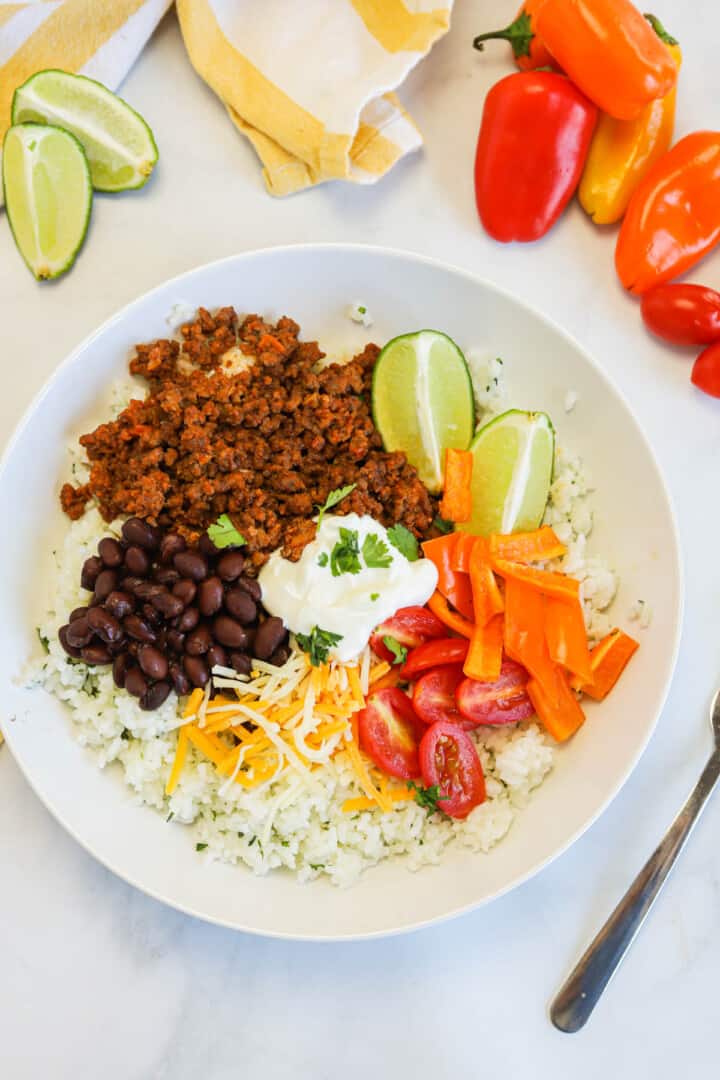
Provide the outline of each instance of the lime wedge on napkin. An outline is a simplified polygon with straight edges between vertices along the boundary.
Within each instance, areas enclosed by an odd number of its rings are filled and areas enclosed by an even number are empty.
[[[50,125],[25,124],[11,127],[5,136],[2,165],[3,185],[7,214],[16,244],[27,264],[37,279],[54,278],[71,266],[86,234],[92,202],[92,187],[88,163],[82,147],[72,134]]]
[[[12,124],[27,122],[47,123],[61,127],[74,135],[84,147],[90,166],[93,186],[98,190],[111,192],[140,187],[146,183],[158,158],[158,151],[151,130],[141,116],[122,100],[101,84],[86,77],[51,69],[36,73],[15,91],[12,106]]]
[[[449,337],[435,330],[423,330],[393,338],[383,349],[376,363],[373,376],[372,403],[374,421],[387,451],[403,451],[430,492],[436,493],[442,489],[446,448],[467,449],[474,431],[474,401],[470,374],[463,353]]]
[[[471,520],[457,525],[456,529],[477,535],[532,530],[540,525],[546,507],[553,470],[554,452],[554,428],[546,413],[511,410],[495,418],[480,430],[470,448],[473,455],[472,489],[473,493],[473,514]]]

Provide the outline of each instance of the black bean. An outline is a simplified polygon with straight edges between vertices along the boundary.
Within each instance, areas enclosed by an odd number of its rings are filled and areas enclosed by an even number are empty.
[[[142,606],[142,617],[156,632],[163,625],[163,618],[160,612],[154,607],[152,603],[144,603]]]
[[[241,574],[243,570],[245,562],[245,556],[239,551],[228,551],[219,558],[217,565],[217,572],[219,576],[223,581],[228,582],[235,581]]]
[[[220,578],[215,575],[201,582],[198,588],[198,604],[201,614],[207,617],[214,615],[221,609],[223,602],[223,586]]]
[[[118,582],[118,576],[115,570],[105,569],[100,572],[95,582],[94,593],[95,598],[102,603],[116,587]]]
[[[155,582],[143,581],[132,590],[138,598],[145,601],[150,600],[155,596],[165,591],[165,587]]]
[[[282,668],[287,661],[290,655],[290,651],[287,645],[280,645],[273,653],[269,659],[269,663]]]
[[[206,659],[211,668],[211,669],[217,666],[227,667],[227,654],[224,648],[220,645],[216,643],[213,643],[208,650],[206,655]]]
[[[186,548],[186,542],[182,536],[170,533],[163,537],[160,544],[160,561],[165,564],[171,563],[175,555]]]
[[[159,708],[167,698],[171,689],[169,682],[165,681],[158,681],[148,689],[144,695],[140,698],[139,704],[141,709],[149,711]]]
[[[97,551],[105,567],[110,568],[117,568],[122,564],[124,555],[123,548],[119,541],[112,537],[104,537],[98,542]]]
[[[203,533],[197,545],[202,553],[210,557],[213,557],[217,555],[220,549],[218,549],[207,533]]]
[[[187,607],[176,621],[176,628],[181,632],[186,633],[194,629],[197,625],[199,621],[199,610],[195,607]]]
[[[148,553],[143,547],[133,544],[127,548],[124,558],[126,567],[130,574],[143,577],[149,572],[150,566],[150,558]]]
[[[180,697],[187,694],[191,691],[191,684],[180,664],[176,663],[171,663],[169,669],[169,673],[173,688]]]
[[[125,521],[122,527],[122,534],[127,543],[133,545],[138,545],[147,550],[153,550],[158,547],[160,540],[160,534],[158,530],[146,522],[137,517],[133,517]]]
[[[226,593],[224,600],[225,606],[232,616],[238,620],[242,625],[247,625],[255,621],[257,614],[257,608],[255,603],[248,594],[239,588],[233,588]]]
[[[245,576],[241,576],[237,581],[237,586],[245,592],[257,603],[259,603],[261,599],[261,587],[256,579]]]
[[[172,594],[180,598],[185,606],[191,604],[195,597],[197,590],[196,583],[185,577],[172,586]]]
[[[93,643],[82,648],[81,653],[82,659],[90,665],[102,665],[109,664],[112,659],[107,647],[101,643]]]
[[[252,668],[251,658],[242,652],[232,651],[229,657],[231,667],[240,674],[249,675]]]
[[[153,598],[152,603],[163,615],[168,620],[178,617],[184,611],[184,605],[181,599],[169,592],[167,592]]]
[[[205,654],[213,643],[213,639],[210,629],[207,625],[203,624],[198,626],[187,635],[185,643],[185,650],[186,654],[194,656]]]
[[[143,645],[138,652],[138,661],[143,672],[151,679],[155,680],[164,679],[168,672],[168,662],[166,657],[157,648],[152,645]]]
[[[90,611],[88,615],[77,619],[68,625],[66,633],[66,637],[68,644],[74,648],[79,649],[90,644],[94,634],[93,628],[89,625],[89,617]],[[96,608],[91,610],[100,610],[102,609]]]
[[[206,559],[199,551],[182,551],[175,555],[173,560],[173,564],[183,577],[187,577],[196,582],[203,580],[208,575],[208,564]]]
[[[126,673],[124,686],[125,690],[133,696],[140,698],[147,692],[148,686],[147,680],[139,667],[133,667]]]
[[[147,622],[136,614],[132,614],[125,617],[123,621],[123,626],[126,632],[133,638],[140,642],[147,643],[154,643],[157,636],[155,632]]]
[[[105,606],[108,611],[117,618],[121,619],[132,612],[135,606],[134,600],[131,594],[123,590],[115,590],[110,593],[105,602]]]
[[[218,615],[213,622],[213,633],[217,641],[234,649],[242,649],[246,646],[247,640],[247,634],[243,627],[234,619],[226,615]]]
[[[71,657],[77,659],[81,657],[81,648],[71,645],[67,638],[67,632],[69,628],[69,625],[63,625],[58,631],[58,638],[65,652]]]
[[[169,566],[158,565],[154,570],[153,575],[154,580],[166,587],[171,587],[180,580],[180,576],[177,570]]]
[[[92,609],[88,615],[88,624],[102,640],[105,644],[118,643],[124,636],[123,628],[117,618],[103,607],[99,606]]]
[[[210,671],[203,657],[199,656],[186,655],[183,660],[184,671],[193,686],[203,688],[207,683],[210,677]]]
[[[284,643],[287,633],[281,619],[276,616],[270,616],[257,628],[254,644],[254,655],[260,660],[268,660],[280,645]]]
[[[145,580],[139,577],[132,575],[127,575],[122,580],[122,589],[134,595],[136,589],[147,584]]]
[[[103,563],[99,556],[90,556],[83,564],[81,575],[81,588],[92,591],[98,576],[103,569]]]
[[[184,650],[185,639],[185,635],[176,629],[172,629],[167,632],[166,639],[167,647],[173,652],[177,654],[182,654]]]
[[[115,684],[120,688],[124,688],[126,675],[131,667],[134,666],[134,661],[128,652],[124,651],[115,657],[113,664],[113,676]]]
[[[77,619],[87,615],[89,609],[86,607],[78,607],[71,612],[68,618],[68,622],[71,623]]]

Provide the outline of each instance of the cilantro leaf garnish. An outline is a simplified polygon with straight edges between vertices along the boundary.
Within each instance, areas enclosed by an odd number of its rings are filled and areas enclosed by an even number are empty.
[[[328,652],[330,648],[336,645],[341,641],[343,636],[323,629],[314,625],[309,635],[297,634],[296,639],[299,646],[309,655],[310,661],[313,666],[318,666],[327,660]]]
[[[382,641],[386,647],[393,655],[394,659],[392,661],[392,665],[403,664],[407,657],[408,649],[396,639],[389,635],[384,635]]]
[[[437,806],[439,802],[448,800],[450,796],[441,796],[440,793],[439,785],[433,785],[429,787],[425,787],[417,785],[413,781],[409,781],[407,785],[408,789],[414,791],[415,795],[415,801],[429,812],[444,812],[442,807]]]
[[[376,534],[373,533],[366,536],[362,546],[362,555],[368,568],[386,568],[390,566],[392,562],[392,556],[386,543]]]
[[[196,843],[195,848],[197,852],[200,852],[204,850],[208,847],[208,843]]]
[[[376,592],[370,594],[370,598],[371,602],[374,602],[378,600],[380,594]]]
[[[387,530],[388,539],[395,548],[410,561],[416,561],[419,556],[418,542],[414,535],[402,524],[398,523]]]
[[[454,531],[454,523],[441,517],[438,514],[434,519],[432,524],[437,530],[443,534],[448,534]]]
[[[361,566],[359,555],[359,536],[357,530],[352,530],[340,527],[340,538],[332,549],[330,556],[330,566],[333,577],[337,577],[344,573],[356,574],[360,572]]]
[[[321,552],[317,559],[317,563],[319,566],[324,567],[328,565],[329,559],[327,552]]]
[[[319,512],[317,523],[318,529],[322,523],[325,513],[334,507],[351,493],[357,487],[356,483],[352,483],[341,488],[331,491],[328,495],[323,505],[316,505]]]
[[[207,535],[216,547],[220,549],[245,545],[246,541],[242,535],[235,527],[231,519],[227,514],[222,514],[215,523],[210,525],[207,530]]]

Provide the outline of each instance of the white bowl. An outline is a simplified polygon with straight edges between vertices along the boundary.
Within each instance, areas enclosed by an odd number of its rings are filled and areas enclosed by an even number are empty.
[[[361,938],[412,929],[467,910],[503,894],[532,875],[576,840],[615,796],[637,762],[656,725],[675,663],[681,621],[682,591],[677,533],[668,494],[650,447],[626,403],[600,367],[560,329],[510,295],[469,274],[414,255],[359,246],[323,245],[272,249],[235,256],[188,272],[135,301],[102,327],[63,363],[29,410],[6,451],[0,470],[0,499],[8,518],[0,539],[2,622],[0,673],[4,690],[4,732],[11,750],[37,795],[67,830],[100,861],[124,879],[164,902],[204,919],[260,934],[309,939]],[[72,737],[63,706],[44,692],[22,689],[17,675],[39,646],[33,628],[42,602],[39,569],[65,524],[57,502],[67,441],[85,420],[95,422],[109,383],[124,374],[132,345],[168,334],[166,319],[173,304],[228,306],[276,317],[287,313],[300,322],[305,337],[318,340],[332,354],[353,352],[367,340],[383,341],[402,332],[430,326],[448,332],[462,347],[487,346],[505,360],[513,407],[546,410],[554,420],[561,443],[582,456],[596,484],[593,550],[607,557],[620,573],[622,585],[615,609],[618,623],[626,622],[629,605],[639,597],[650,603],[655,617],[628,672],[605,703],[588,706],[588,721],[569,744],[557,750],[556,767],[501,843],[486,856],[450,847],[439,864],[411,875],[400,860],[369,870],[357,885],[345,891],[321,881],[303,885],[281,872],[259,879],[247,870],[209,862],[197,855],[184,829],[167,825],[162,816],[135,804],[116,770],[101,772]],[[364,302],[376,321],[369,331],[350,322],[345,311],[354,299]],[[568,389],[579,394],[576,409],[566,415],[563,404]]]

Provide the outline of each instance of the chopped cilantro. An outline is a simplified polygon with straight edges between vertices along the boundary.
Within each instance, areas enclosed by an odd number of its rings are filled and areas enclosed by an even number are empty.
[[[133,736],[128,728],[124,728],[120,736],[122,740],[127,741],[132,740]]]
[[[357,309],[359,313],[363,315],[366,314],[367,310],[366,306],[362,305],[359,305]]]
[[[392,665],[404,664],[408,652],[407,648],[390,635],[384,635],[382,641],[386,647],[393,655],[394,659],[392,661]]]
[[[173,818],[174,816],[174,812],[170,812],[167,818],[166,819],[166,823],[170,822]]]
[[[318,871],[324,870],[325,866],[324,864],[318,863],[310,863],[311,870]]]
[[[223,548],[241,546],[246,544],[245,538],[240,534],[227,514],[222,514],[215,523],[209,526],[207,530],[207,535],[217,548]]]
[[[322,522],[325,513],[334,507],[351,493],[357,485],[354,483],[332,491],[328,495],[323,505],[316,505],[319,512],[317,526],[319,528]]]
[[[49,653],[49,639],[43,635],[39,627],[37,627],[36,630],[38,638],[43,649],[45,653]]]
[[[362,546],[362,555],[368,568],[386,568],[390,566],[392,562],[392,556],[385,541],[380,538],[374,532],[366,536]]]
[[[357,530],[352,530],[340,527],[340,538],[336,543],[330,555],[330,567],[333,576],[337,577],[344,573],[356,574],[360,572],[361,566],[359,555],[359,536]]]
[[[317,564],[322,567],[328,566],[329,558],[327,552],[321,552],[317,560]]]
[[[434,785],[427,787],[417,786],[412,780],[407,783],[408,790],[414,791],[416,802],[422,807],[426,809],[430,812],[442,812],[444,809],[438,806],[438,802],[447,800],[450,796],[441,796],[439,792],[439,785]]]
[[[200,852],[204,850],[208,847],[208,843],[196,843],[195,848],[197,852]]]
[[[387,530],[387,534],[391,544],[403,555],[411,562],[416,561],[419,556],[418,544],[414,535],[402,524],[398,523]]]
[[[376,602],[379,598],[379,593],[375,592],[370,595],[370,598],[371,602]]]
[[[432,525],[436,528],[443,534],[450,534],[454,529],[454,523],[441,517],[439,515],[434,518]]]
[[[342,636],[315,626],[309,635],[297,634],[296,639],[299,646],[308,653],[313,667],[327,660],[328,652],[331,647],[337,644],[342,640]]]

